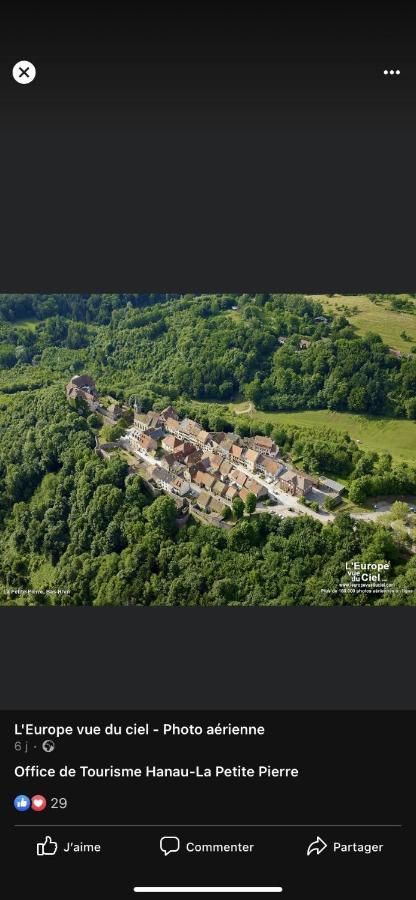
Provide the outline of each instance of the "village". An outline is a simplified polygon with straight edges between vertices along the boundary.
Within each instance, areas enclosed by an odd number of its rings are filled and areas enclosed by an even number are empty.
[[[330,499],[334,507],[340,502],[344,486],[330,479],[313,477],[291,466],[281,458],[278,447],[270,437],[260,435],[244,438],[233,432],[207,432],[197,421],[181,417],[172,405],[160,411],[139,412],[136,402],[133,412],[133,421],[116,441],[109,444],[97,444],[97,452],[105,456],[117,449],[127,451],[130,458],[130,471],[139,471],[153,494],[162,492],[174,497],[179,511],[186,515],[190,508],[206,521],[221,524],[231,515],[234,499],[239,498],[245,505],[249,494],[254,495],[257,508],[280,506],[279,512],[283,515],[308,514],[324,522],[332,518],[324,507],[325,500]],[[106,421],[114,424],[130,411],[115,402],[103,406],[93,380],[88,374],[72,377],[66,388],[67,400],[82,399],[91,411],[100,414]]]

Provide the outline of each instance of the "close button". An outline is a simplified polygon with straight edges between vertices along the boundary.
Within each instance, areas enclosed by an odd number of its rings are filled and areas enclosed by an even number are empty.
[[[32,82],[36,76],[36,69],[34,65],[29,61],[25,60],[21,60],[14,65],[12,73],[15,81],[19,84],[28,84]]]

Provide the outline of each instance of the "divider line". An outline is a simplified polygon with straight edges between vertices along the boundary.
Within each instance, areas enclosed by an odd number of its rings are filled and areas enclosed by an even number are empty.
[[[75,824],[53,824],[49,821],[44,824],[26,823],[19,824],[13,823],[13,827],[40,828],[78,828],[82,827],[95,828],[157,828],[161,829],[210,828],[314,828],[402,828],[403,824],[315,824],[243,824],[239,823],[231,824],[171,824],[167,823],[159,824],[123,824],[119,823],[107,824],[98,823],[94,824],[87,824],[83,823]]]

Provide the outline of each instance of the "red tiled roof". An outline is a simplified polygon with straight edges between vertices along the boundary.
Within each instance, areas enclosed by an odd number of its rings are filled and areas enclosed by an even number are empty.
[[[245,459],[250,461],[251,462],[255,463],[257,462],[259,458],[259,454],[255,451],[251,449],[247,450],[245,455]]]
[[[242,455],[243,451],[243,448],[235,444],[233,444],[231,448],[231,453],[232,455],[237,457],[238,458]]]

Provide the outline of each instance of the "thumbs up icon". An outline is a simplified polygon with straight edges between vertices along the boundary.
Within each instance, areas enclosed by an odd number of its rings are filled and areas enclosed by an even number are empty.
[[[51,836],[46,836],[44,841],[37,843],[37,856],[51,856],[56,854],[58,848],[58,844],[52,840]]]

